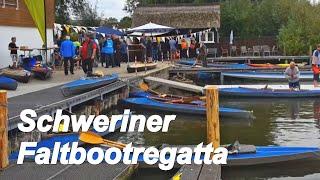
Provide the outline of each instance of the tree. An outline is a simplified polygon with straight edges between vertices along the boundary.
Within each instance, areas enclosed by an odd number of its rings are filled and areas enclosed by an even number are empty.
[[[79,12],[77,18],[78,20],[79,18],[79,25],[86,26],[90,26],[95,27],[100,26],[102,14],[100,15],[98,14],[97,7],[97,3],[96,1],[95,5],[91,5],[90,3],[86,2],[83,5],[82,3],[83,9],[83,11]]]
[[[113,17],[109,17],[111,18],[107,18],[103,21],[102,25],[104,26],[111,27],[111,28],[115,26],[118,26],[119,22],[117,21],[119,20]]]
[[[119,24],[119,28],[123,29],[130,28],[132,24],[132,18],[128,16],[125,17],[124,17],[120,20]]]
[[[141,0],[126,0],[126,2],[125,6],[123,10],[124,10],[131,14],[133,13],[136,7],[137,7]]]
[[[56,8],[55,15],[56,16],[55,18],[57,23],[64,24],[70,24],[71,20],[70,16],[71,17],[73,15],[77,15],[84,10],[83,5],[85,2],[86,4],[86,0],[56,0],[55,3],[55,10]]]

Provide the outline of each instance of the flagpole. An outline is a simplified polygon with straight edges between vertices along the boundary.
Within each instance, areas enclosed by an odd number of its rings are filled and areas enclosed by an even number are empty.
[[[48,48],[47,41],[47,22],[46,7],[46,0],[43,0],[44,10],[44,17],[45,27],[44,25],[45,29],[45,43],[44,41],[45,45],[45,56],[46,66],[48,64],[47,59],[47,52]]]

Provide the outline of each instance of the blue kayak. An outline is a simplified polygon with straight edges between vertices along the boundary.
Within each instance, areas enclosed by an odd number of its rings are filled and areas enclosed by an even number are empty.
[[[284,72],[227,72],[225,73],[221,73],[221,76],[233,78],[245,79],[256,80],[275,81],[287,81],[286,76],[285,78]],[[300,73],[300,80],[304,81],[313,80],[313,73],[310,71],[305,71]]]
[[[0,89],[3,90],[16,90],[18,85],[17,81],[13,79],[7,77],[1,76],[0,77]]]
[[[283,162],[295,160],[306,159],[319,158],[320,156],[320,149],[316,147],[291,147],[271,146],[256,146],[256,152],[252,153],[244,153],[232,154],[228,156],[227,166],[233,166],[250,165],[267,164]]]
[[[259,89],[249,88],[239,87],[237,88],[223,88],[219,89],[219,95],[225,97],[242,97],[263,98],[301,98],[316,97],[320,97],[320,89],[308,90],[304,90],[302,89],[298,91],[293,91],[282,89]]]
[[[60,88],[61,91],[64,96],[69,96],[75,94],[79,94],[83,93],[96,89],[114,82],[118,80],[118,75],[116,74],[111,74],[113,75],[108,75],[101,77],[87,77],[68,83],[64,85]]]
[[[252,67],[246,64],[238,64],[234,63],[226,64],[210,63],[208,63],[207,66],[208,67],[222,68],[235,69],[252,69]],[[194,60],[181,60],[177,61],[177,65],[178,64],[189,66],[202,65],[200,62],[200,64],[198,63]]]
[[[130,98],[123,100],[124,104],[136,108],[148,109],[153,110],[158,110],[168,112],[180,113],[196,115],[206,115],[206,109],[204,105],[200,103],[198,104],[183,104],[164,102],[156,100],[149,98],[145,98],[141,97],[139,98]],[[229,108],[220,107],[220,115],[221,117],[232,118],[238,118],[249,119],[253,118],[253,116],[252,112],[244,110]]]

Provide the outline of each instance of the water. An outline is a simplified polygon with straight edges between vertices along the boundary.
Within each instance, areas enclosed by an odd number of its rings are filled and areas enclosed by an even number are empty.
[[[320,100],[308,99],[295,99],[291,100],[271,99],[232,99],[230,100],[221,100],[221,105],[238,108],[253,110],[256,119],[252,120],[239,120],[235,119],[226,121],[221,118],[221,138],[222,144],[231,143],[238,139],[243,144],[266,145],[295,146],[315,146],[320,147]],[[169,144],[179,144],[183,145],[194,144],[198,144],[206,141],[206,124],[205,117],[193,116],[186,116],[179,114],[177,118],[171,125],[168,133],[151,133],[147,132],[143,133],[123,134],[119,134],[116,138],[123,142],[134,142],[138,145],[156,145],[164,143]],[[268,179],[272,180],[289,179],[320,179],[320,158],[315,160],[299,161],[262,166],[255,166],[236,168],[223,168],[222,175],[223,179]],[[146,112],[138,109],[137,113],[149,114],[159,114],[156,112]],[[161,175],[157,176],[156,173],[152,173],[155,179],[161,179]],[[143,179],[146,175],[142,174],[138,179]],[[167,179],[167,175],[162,178]]]

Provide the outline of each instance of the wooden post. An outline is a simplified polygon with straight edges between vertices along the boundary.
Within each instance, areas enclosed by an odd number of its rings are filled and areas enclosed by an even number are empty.
[[[8,118],[7,99],[7,92],[5,91],[0,91],[0,169],[6,168],[9,164],[8,155]]]
[[[213,147],[217,149],[220,145],[220,133],[219,114],[219,97],[218,88],[215,86],[207,86],[205,87],[206,91],[206,95],[207,117],[207,143],[213,143]]]

